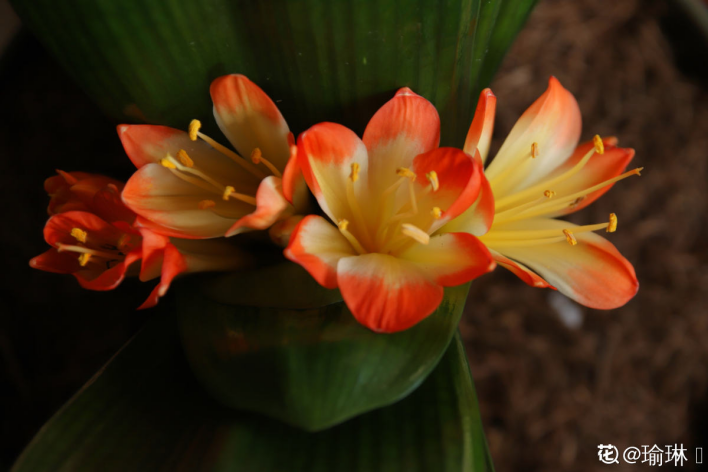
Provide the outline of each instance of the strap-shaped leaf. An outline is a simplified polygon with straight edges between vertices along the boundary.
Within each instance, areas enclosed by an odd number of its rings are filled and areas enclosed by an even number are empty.
[[[454,339],[437,368],[418,389],[402,401],[360,416],[340,425],[318,433],[309,433],[261,416],[227,409],[209,398],[193,378],[182,353],[175,325],[170,318],[155,318],[127,345],[44,426],[14,465],[14,472],[61,471],[300,471],[304,472],[395,471],[493,471],[486,445],[474,390],[463,347],[458,336]]]
[[[536,0],[440,0],[405,2],[387,0],[180,0],[161,1],[127,0],[11,0],[24,23],[39,37],[105,112],[121,123],[141,121],[184,128],[193,117],[204,121],[207,134],[217,134],[211,111],[209,83],[219,75],[242,72],[262,87],[277,103],[295,134],[320,121],[336,121],[361,132],[372,114],[401,87],[407,86],[432,101],[442,114],[442,145],[462,145],[473,114],[480,87],[486,86]]]

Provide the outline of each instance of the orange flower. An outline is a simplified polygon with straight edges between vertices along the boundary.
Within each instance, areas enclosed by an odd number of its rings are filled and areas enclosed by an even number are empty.
[[[242,75],[229,75],[215,79],[210,88],[217,124],[239,154],[218,143],[200,131],[201,124],[193,119],[188,132],[162,126],[142,125],[119,125],[118,132],[127,154],[138,169],[128,182],[123,193],[123,199],[127,206],[144,218],[162,227],[165,235],[187,238],[211,238],[234,235],[249,230],[264,229],[300,210],[306,201],[306,190],[294,156],[294,140],[285,121],[275,104],[259,87]]]
[[[465,231],[478,236],[500,265],[509,269],[530,286],[555,288],[580,303],[593,308],[608,309],[619,307],[631,299],[639,288],[633,267],[610,242],[593,231],[615,232],[617,225],[617,215],[610,214],[607,222],[591,225],[580,226],[555,218],[575,212],[589,205],[610,189],[615,182],[639,173],[641,168],[623,172],[635,154],[633,149],[617,148],[617,138],[600,139],[597,135],[593,141],[578,145],[581,129],[581,115],[575,98],[552,76],[547,90],[520,118],[485,172],[489,185],[482,191],[478,200],[468,211],[444,227],[441,231]],[[483,91],[464,148],[468,154],[477,154],[482,162],[487,158],[494,120],[496,98],[488,88]]]
[[[139,275],[143,282],[161,276],[160,282],[140,308],[153,307],[165,293],[174,277],[181,273],[217,270],[229,270],[243,266],[248,259],[241,251],[223,240],[203,241],[180,240],[159,234],[159,229],[138,217],[123,205],[116,190],[123,187],[121,183],[103,176],[78,173],[60,173],[61,182],[55,177],[47,180],[47,186],[55,203],[49,207],[56,212],[45,225],[44,236],[51,249],[31,260],[30,266],[45,271],[74,275],[83,287],[92,290],[111,290],[118,286],[129,272],[133,263],[142,259]],[[64,210],[77,207],[83,210]]]
[[[407,329],[431,314],[439,305],[443,297],[443,287],[462,284],[494,268],[493,258],[476,237],[464,232],[430,236],[438,229],[468,208],[478,196],[483,178],[481,166],[459,149],[438,148],[440,125],[437,112],[432,104],[404,87],[375,114],[367,126],[362,141],[353,131],[331,122],[316,125],[299,136],[297,158],[307,183],[331,222],[320,216],[306,216],[295,229],[285,252],[286,257],[302,265],[325,288],[339,288],[348,307],[359,322],[375,331],[392,332]]]

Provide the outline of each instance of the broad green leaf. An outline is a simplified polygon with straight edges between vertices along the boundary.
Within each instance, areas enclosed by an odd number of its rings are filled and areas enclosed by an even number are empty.
[[[207,291],[176,288],[178,311],[186,354],[197,376],[215,398],[232,407],[259,412],[311,431],[324,429],[364,412],[392,403],[409,394],[428,376],[445,351],[455,331],[464,306],[469,284],[446,289],[444,299],[437,311],[413,328],[394,334],[377,334],[360,325],[342,302],[307,309],[275,308],[240,306],[223,302],[231,291],[240,298],[244,287],[232,283],[235,276],[229,276],[221,285],[206,281]],[[270,298],[275,301],[281,300],[283,287],[269,283],[262,277],[257,277],[263,284],[257,290],[270,289]],[[221,302],[217,301],[214,287],[221,290]],[[304,272],[294,283],[310,278]]]
[[[276,101],[295,134],[322,120],[340,122],[360,133],[373,113],[401,87],[408,86],[434,103],[442,117],[442,145],[462,145],[480,89],[486,86],[536,0],[440,0],[405,2],[390,0],[190,0],[151,1],[134,0],[11,0],[22,20],[37,35],[107,114],[120,122],[142,121],[184,128],[193,117],[205,122],[205,133],[217,134],[211,111],[209,83],[219,75],[242,72],[261,86]]]
[[[183,356],[173,318],[155,318],[40,430],[13,467],[13,472],[120,471],[178,471],[393,472],[455,471],[476,472],[493,470],[484,435],[470,373],[459,337],[455,338],[437,368],[418,389],[405,399],[391,406],[376,410],[320,433],[309,433],[252,413],[238,412],[221,406],[209,398],[194,379]]]

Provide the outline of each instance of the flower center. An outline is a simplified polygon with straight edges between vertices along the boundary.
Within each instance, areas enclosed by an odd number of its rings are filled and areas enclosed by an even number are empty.
[[[91,263],[105,265],[107,270],[119,262],[123,261],[125,257],[141,240],[141,236],[124,233],[113,243],[108,241],[104,237],[92,235],[87,231],[77,227],[71,229],[70,235],[76,240],[76,244],[71,244],[57,243],[57,248],[58,252],[73,252],[78,254],[78,259],[80,266],[85,267]]]
[[[197,205],[198,209],[211,211],[221,216],[228,217],[239,216],[242,211],[234,207],[234,203],[240,202],[255,206],[256,202],[255,196],[238,190],[235,186],[223,182],[221,177],[209,174],[192,159],[184,149],[180,149],[176,158],[168,153],[159,163],[170,170],[174,175],[182,180],[198,187],[207,192],[215,195],[214,199],[202,199]],[[198,120],[191,120],[188,131],[191,140],[195,141],[199,138],[240,166],[260,181],[268,175],[256,166],[263,164],[271,174],[281,178],[282,173],[268,160],[263,155],[259,148],[254,149],[250,157],[250,162],[206,135],[200,132],[201,124]]]
[[[417,174],[407,168],[400,168],[396,170],[397,179],[387,188],[382,193],[375,203],[378,207],[370,219],[366,219],[355,193],[355,185],[359,180],[360,164],[352,163],[349,177],[346,184],[347,201],[354,223],[350,232],[350,222],[346,219],[339,219],[338,224],[339,230],[359,254],[373,253],[394,254],[399,253],[413,243],[429,244],[430,235],[426,229],[430,226],[421,215],[420,208],[429,205],[430,194],[437,191],[440,186],[437,174],[434,170],[426,174],[427,186],[415,185]],[[441,218],[443,211],[438,207],[431,205],[430,220]],[[405,184],[406,190],[400,191]]]
[[[500,199],[495,204],[495,214],[493,228],[481,238],[486,244],[495,247],[531,246],[566,241],[573,246],[578,244],[574,234],[605,229],[608,233],[616,231],[618,219],[614,213],[610,214],[608,222],[591,225],[580,226],[573,229],[544,228],[529,230],[514,230],[494,229],[505,224],[526,219],[552,216],[563,210],[575,207],[590,194],[618,181],[634,175],[640,175],[641,168],[637,168],[579,191],[556,198],[556,192],[550,189],[580,172],[594,154],[604,154],[604,146],[601,138],[596,135],[593,140],[594,146],[574,167],[561,175]],[[532,158],[538,157],[538,146],[534,143],[531,153]]]

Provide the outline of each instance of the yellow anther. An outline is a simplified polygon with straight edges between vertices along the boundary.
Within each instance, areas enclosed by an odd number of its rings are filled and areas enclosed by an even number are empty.
[[[204,210],[215,206],[217,204],[212,200],[203,200],[198,203],[198,207],[200,210]]]
[[[262,154],[261,150],[258,148],[254,148],[252,152],[250,157],[252,162],[255,164],[259,164],[261,162]]]
[[[351,172],[349,178],[350,178],[352,182],[356,182],[359,178],[359,174],[360,166],[358,163],[352,163],[351,166]]]
[[[617,217],[615,213],[611,213],[609,216],[609,223],[606,232],[611,233],[616,231],[617,227],[618,221]]]
[[[71,233],[70,231],[71,236],[75,238],[77,240],[82,243],[86,243],[87,239],[87,232],[79,228],[72,228]]]
[[[535,159],[535,158],[539,156],[539,146],[537,142],[533,142],[531,148],[531,157]]]
[[[86,266],[89,261],[91,257],[91,254],[87,253],[82,253],[78,258],[79,263],[82,267]]]
[[[432,191],[437,191],[439,188],[439,182],[437,173],[434,171],[430,171],[430,172],[426,174],[426,177],[429,181],[432,187]]]
[[[633,170],[629,172],[635,174],[639,176],[642,174],[640,172],[645,168],[641,167],[639,168],[633,169]]]
[[[349,225],[349,221],[345,219],[343,219],[339,221],[337,225],[340,231],[344,232],[347,231],[348,225]]]
[[[586,196],[582,196],[575,199],[575,200],[571,202],[569,206],[572,208],[574,208],[576,207],[583,201],[588,197]]]
[[[396,170],[396,174],[402,177],[407,177],[412,179],[416,179],[416,174],[411,170],[407,168],[403,167],[401,167]]]
[[[185,166],[190,168],[194,166],[194,162],[193,161],[186,152],[182,149],[180,149],[178,153],[178,157],[181,163]]]
[[[117,248],[122,250],[124,248],[130,243],[131,235],[126,233],[124,233],[119,239],[117,243]]]
[[[547,190],[544,192],[544,196],[547,198],[551,198],[555,196],[556,194],[556,192],[551,190]]]
[[[234,192],[235,194],[235,188],[231,186],[226,186],[225,188],[222,196],[223,200],[229,200],[229,198]]]
[[[595,147],[595,152],[598,154],[604,154],[604,144],[602,139],[599,135],[595,135],[593,139],[594,149]]]
[[[563,233],[565,236],[568,243],[572,246],[574,246],[578,244],[577,240],[571,231],[567,229],[563,229]]]
[[[160,160],[160,164],[165,167],[171,169],[176,169],[176,165],[168,158],[170,157],[165,157],[167,158],[163,158]]]
[[[438,207],[433,207],[432,211],[431,212],[432,216],[436,219],[440,219],[442,216],[442,210]]]
[[[197,140],[198,133],[200,128],[201,128],[201,123],[198,119],[194,119],[190,122],[188,130],[190,140],[195,141]]]
[[[405,235],[409,237],[422,244],[429,244],[430,237],[427,233],[416,226],[411,224],[401,224],[401,232]]]

